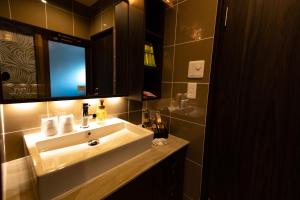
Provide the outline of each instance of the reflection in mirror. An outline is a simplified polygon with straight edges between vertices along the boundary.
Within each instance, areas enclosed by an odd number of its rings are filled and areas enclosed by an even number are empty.
[[[34,38],[33,36],[10,32],[11,31],[0,30],[0,66],[2,82],[2,92],[3,98],[8,99],[13,99],[36,98],[37,96],[36,64],[34,44]]]
[[[85,52],[85,48],[77,46],[52,41],[48,41],[49,51],[50,76],[51,97],[65,97],[86,96],[86,63],[85,59],[86,57]]]

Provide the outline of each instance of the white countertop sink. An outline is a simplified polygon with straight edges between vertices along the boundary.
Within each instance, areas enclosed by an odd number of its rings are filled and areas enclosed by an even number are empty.
[[[99,125],[95,123],[91,124],[89,128],[83,129],[78,126],[75,132],[62,135],[47,137],[40,133],[25,135],[24,138],[27,149],[32,159],[31,167],[35,178],[34,184],[36,185],[38,195],[40,199],[52,199],[61,194],[93,178],[118,165],[151,148],[153,136],[153,132],[117,118],[106,120],[104,124]],[[91,146],[87,142],[93,139],[99,141],[99,145]]]

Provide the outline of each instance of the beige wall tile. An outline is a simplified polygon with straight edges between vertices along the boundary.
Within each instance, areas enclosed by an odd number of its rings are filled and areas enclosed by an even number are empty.
[[[189,44],[176,45],[175,52],[175,61],[174,66],[175,64],[174,73],[174,82],[197,82],[208,83],[210,79],[209,74],[210,76],[211,63],[213,47],[213,39],[207,39],[209,40],[204,40],[196,42],[188,43]],[[188,78],[188,71],[189,61],[194,61],[197,60],[205,60],[205,62],[204,77],[195,79]]]
[[[177,6],[176,6],[166,9],[165,14],[165,19],[164,36],[164,45],[169,45],[174,44],[175,40],[175,30],[176,18]]]
[[[59,116],[57,115],[62,115],[73,114],[75,118],[75,120],[81,120],[82,114],[82,101],[80,100],[68,100],[66,101],[56,101],[48,102],[49,114],[52,115]]]
[[[27,1],[21,0],[10,0],[12,19],[23,22],[29,24],[45,28],[46,26],[45,3],[44,5],[41,1],[35,0],[25,0]]]
[[[197,40],[209,37],[213,37],[214,35],[215,22],[217,5],[217,0],[188,0],[178,5],[177,26],[176,43],[180,43],[190,41]]]
[[[171,134],[176,136],[187,140],[190,141],[187,152],[187,158],[188,158],[200,164],[202,164],[203,151],[204,147],[205,126],[203,126],[171,118],[170,132]]]
[[[5,144],[6,162],[26,156],[25,155],[24,151],[23,134],[21,130],[20,132],[16,132],[7,134],[5,136]]]
[[[90,34],[91,36],[96,34],[97,33],[101,32],[101,13],[97,14],[92,20],[91,18],[90,30]]]
[[[116,97],[112,98],[106,98],[105,100],[105,104],[108,114],[118,114],[128,112],[128,100],[125,98],[119,97]]]
[[[41,120],[41,116],[46,115],[47,113],[47,107],[45,102],[41,102],[39,103],[30,103],[10,104],[4,105],[4,118],[5,132],[20,131],[20,130],[29,129],[37,127],[40,127]]]
[[[143,102],[139,101],[129,100],[129,111],[133,111],[142,110]]]
[[[138,112],[129,112],[129,117],[128,121],[134,124],[138,125],[142,123],[142,112],[140,111],[136,111]]]
[[[82,17],[78,15],[74,15],[74,34],[77,38],[78,37],[85,39],[90,39],[90,19],[83,17]]]
[[[163,50],[163,64],[162,77],[162,81],[166,81],[170,82],[172,81],[173,65],[174,51],[174,47],[165,47]]]
[[[0,0],[0,15],[1,17],[10,18],[9,9],[8,1],[6,0]]]
[[[72,13],[68,11],[52,5],[47,5],[47,19],[48,29],[59,32],[64,33],[69,35],[73,35],[73,20]]]
[[[208,94],[209,86],[204,84],[197,84],[197,94],[196,99],[189,99],[186,107],[181,109],[176,109],[172,112],[172,116],[181,119],[193,122],[200,124],[205,124],[208,98]],[[176,99],[175,98],[178,93],[182,93],[182,94],[187,92],[187,84],[183,83],[175,83],[177,84],[173,84],[173,99]]]
[[[105,10],[101,13],[102,17],[101,30],[104,30],[110,28],[114,26],[114,8],[112,7],[110,8],[109,8]]]
[[[184,186],[184,193],[194,200],[200,199],[201,193],[201,189],[200,191],[201,186],[202,176],[202,168],[199,166],[189,161],[186,161],[185,163],[185,167]]]

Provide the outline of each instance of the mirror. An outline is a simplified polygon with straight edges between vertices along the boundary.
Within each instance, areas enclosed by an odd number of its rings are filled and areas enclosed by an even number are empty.
[[[51,97],[65,97],[86,96],[86,52],[85,48],[73,45],[61,43],[53,41],[48,41],[49,62],[50,70],[50,81]]]
[[[51,0],[44,6],[47,8],[48,22],[46,18],[48,28],[41,27],[32,20],[12,20],[0,17],[0,40],[1,102],[7,103],[54,100],[67,99],[124,96],[128,95],[128,51],[128,3],[121,1],[115,3],[108,1],[67,1]],[[66,23],[69,16],[73,24]],[[37,8],[33,8],[32,13]],[[72,29],[67,29],[68,25]]]

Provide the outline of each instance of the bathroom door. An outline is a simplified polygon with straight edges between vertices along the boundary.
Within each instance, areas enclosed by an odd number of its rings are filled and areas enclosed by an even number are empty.
[[[202,192],[202,200],[289,200],[300,199],[300,0],[220,0],[218,21],[215,47],[214,64],[212,70],[212,79],[210,91],[206,138]]]

